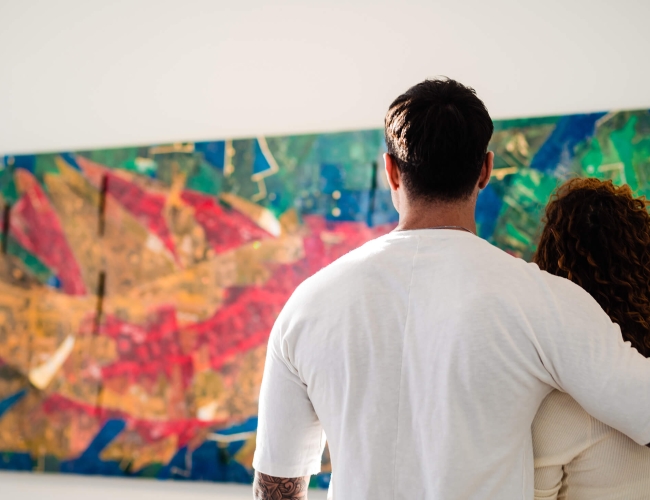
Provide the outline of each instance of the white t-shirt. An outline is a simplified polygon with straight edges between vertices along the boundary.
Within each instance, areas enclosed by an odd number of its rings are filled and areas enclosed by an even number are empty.
[[[533,499],[533,458],[531,423],[542,400],[554,387],[570,394],[592,415],[643,444],[650,442],[650,362],[622,340],[620,330],[585,291],[569,281],[540,271],[537,267],[509,255],[468,232],[434,229],[394,232],[365,244],[303,282],[286,304],[271,333],[260,399],[257,448],[253,465],[259,472],[278,477],[299,477],[319,472],[324,429],[329,444],[333,470],[330,496],[335,500],[428,499]]]

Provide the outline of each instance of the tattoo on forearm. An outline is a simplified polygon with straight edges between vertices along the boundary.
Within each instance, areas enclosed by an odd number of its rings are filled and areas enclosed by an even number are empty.
[[[271,476],[256,472],[254,484],[253,488],[254,492],[254,500],[307,500],[307,493],[309,481],[309,477],[289,478],[282,478]]]

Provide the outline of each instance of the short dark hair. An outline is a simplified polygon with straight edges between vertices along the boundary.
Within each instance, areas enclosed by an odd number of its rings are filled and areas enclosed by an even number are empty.
[[[475,90],[450,79],[426,80],[412,87],[393,101],[385,117],[385,135],[388,152],[394,160],[404,180],[408,195],[430,201],[455,201],[467,198],[472,192],[478,180],[493,131],[493,124],[485,105],[477,96]]]

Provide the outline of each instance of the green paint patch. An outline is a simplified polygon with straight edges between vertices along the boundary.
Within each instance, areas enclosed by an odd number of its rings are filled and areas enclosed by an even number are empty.
[[[159,463],[151,463],[139,470],[137,474],[138,477],[151,478],[156,478],[163,467],[163,464]]]
[[[43,185],[44,183],[44,179],[47,174],[52,174],[59,175],[59,170],[55,159],[57,155],[55,154],[46,154],[44,155],[37,155],[36,158],[34,175],[39,182]]]
[[[47,266],[35,256],[17,242],[13,237],[10,236],[7,245],[7,253],[15,256],[23,263],[27,271],[35,277],[40,282],[44,284],[54,275]]]
[[[158,165],[153,159],[140,157],[135,157],[137,158],[126,160],[128,161],[123,162],[121,168],[124,170],[151,177],[155,176],[157,171]]]
[[[11,166],[3,171],[0,175],[0,193],[5,203],[13,204],[18,201],[19,197],[13,174],[14,170]]]
[[[562,116],[548,116],[546,117],[539,117],[521,118],[500,120],[494,121],[494,132],[496,133],[501,131],[508,130],[515,128],[536,127],[547,125],[555,125]]]
[[[221,175],[215,168],[204,162],[200,162],[197,166],[192,176],[189,177],[186,183],[186,188],[193,190],[212,195],[216,195],[220,192],[221,186]]]
[[[148,148],[142,148],[133,147],[129,148],[123,148],[107,149],[84,151],[80,152],[79,155],[107,167],[115,169],[121,168],[127,170],[129,169],[126,165],[135,162],[136,158],[143,156],[148,156]]]
[[[542,215],[548,199],[558,184],[558,180],[554,177],[533,169],[523,169],[516,174],[503,199],[504,201],[492,239],[495,244],[508,251],[523,258],[528,259],[532,256],[541,226]]]
[[[632,140],[635,135],[636,116],[632,116],[625,125],[624,127],[611,133],[610,138],[619,158],[620,168],[623,174],[623,182],[629,184],[633,191],[638,188],[638,183],[633,165],[633,151],[634,147]]]

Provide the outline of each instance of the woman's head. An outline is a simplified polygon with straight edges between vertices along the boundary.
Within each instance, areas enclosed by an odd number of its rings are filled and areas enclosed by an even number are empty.
[[[575,282],[592,295],[614,322],[618,323],[625,338],[645,356],[650,358],[650,216],[646,208],[649,202],[644,198],[634,198],[628,186],[615,187],[610,180],[605,182],[590,178],[577,178],[564,183],[557,191],[546,208],[545,224],[537,250],[533,259],[542,269]]]

